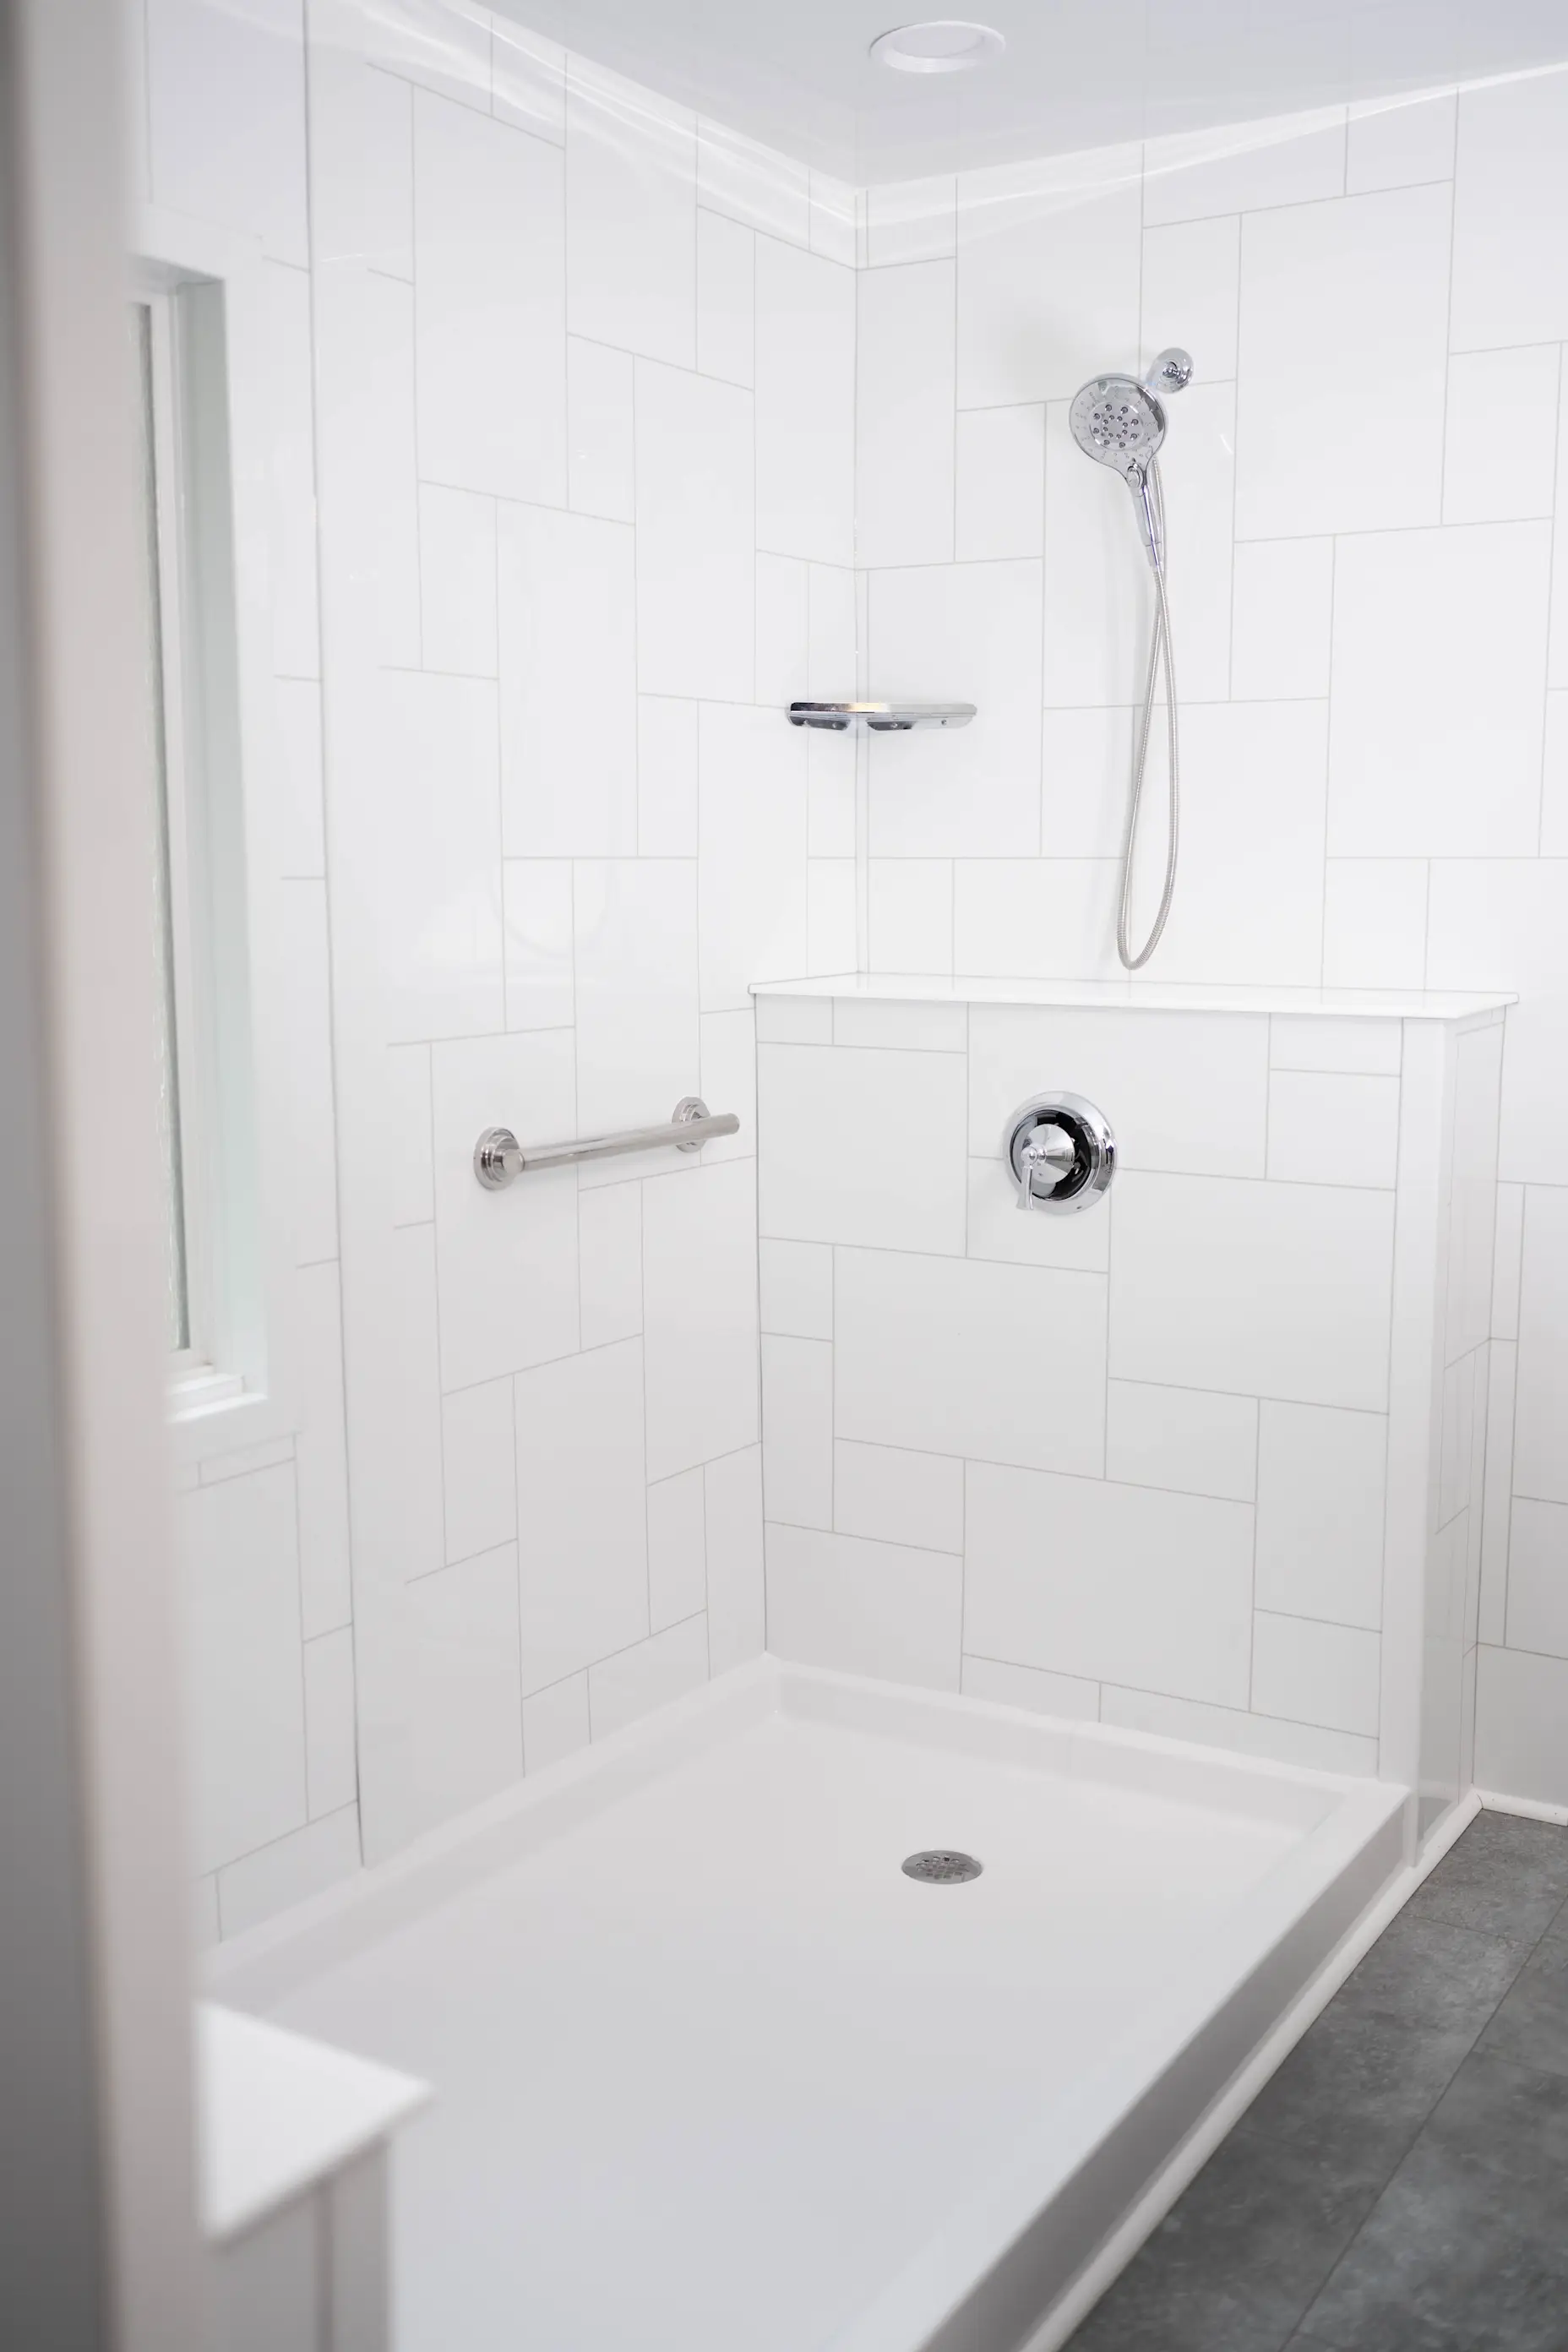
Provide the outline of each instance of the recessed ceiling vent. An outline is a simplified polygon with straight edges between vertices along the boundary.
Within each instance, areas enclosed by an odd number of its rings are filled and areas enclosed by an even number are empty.
[[[949,74],[968,71],[1001,53],[1005,46],[1004,36],[991,27],[967,22],[939,20],[904,26],[885,33],[870,44],[869,55],[879,63],[897,71],[919,74]]]

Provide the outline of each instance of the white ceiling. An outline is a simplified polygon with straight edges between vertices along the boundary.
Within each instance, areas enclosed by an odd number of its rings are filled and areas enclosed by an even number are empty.
[[[923,7],[921,0],[491,0],[507,14],[587,56],[819,168],[860,184],[1210,127],[1536,67],[1568,59],[1568,0],[939,0]],[[868,58],[870,40],[891,26],[941,14],[944,5],[1002,31],[1006,53],[969,74],[932,77],[895,73]]]

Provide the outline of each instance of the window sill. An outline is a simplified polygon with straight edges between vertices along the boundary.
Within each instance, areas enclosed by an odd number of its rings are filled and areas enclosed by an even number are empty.
[[[224,1373],[211,1368],[180,1375],[171,1384],[169,1391],[169,1417],[177,1423],[243,1402],[247,1392],[241,1374]]]

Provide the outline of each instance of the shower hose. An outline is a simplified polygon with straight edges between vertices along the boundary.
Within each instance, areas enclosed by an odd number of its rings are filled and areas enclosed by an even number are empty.
[[[1128,971],[1138,971],[1146,963],[1162,938],[1172,903],[1177,866],[1179,824],[1179,770],[1177,702],[1164,560],[1165,525],[1163,488],[1157,459],[1149,466],[1152,533],[1152,558],[1156,593],[1156,606],[1147,676],[1134,752],[1117,934],[1118,957]],[[1163,891],[1152,928],[1140,951],[1132,953],[1129,934],[1134,852],[1144,789],[1156,688],[1162,667],[1163,671],[1169,758],[1169,817],[1167,854]]]

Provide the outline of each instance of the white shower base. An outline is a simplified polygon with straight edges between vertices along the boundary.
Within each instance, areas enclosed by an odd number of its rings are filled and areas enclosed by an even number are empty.
[[[394,2191],[397,2352],[1008,2352],[1054,2344],[1076,2315],[1070,2285],[1401,1864],[1404,1791],[762,1661],[485,1808],[395,1863],[224,1949],[213,1971],[216,1996],[430,2080],[437,2104],[400,2144]],[[906,1853],[947,1844],[978,1853],[984,1874],[970,1885],[927,1886],[900,1874]]]

